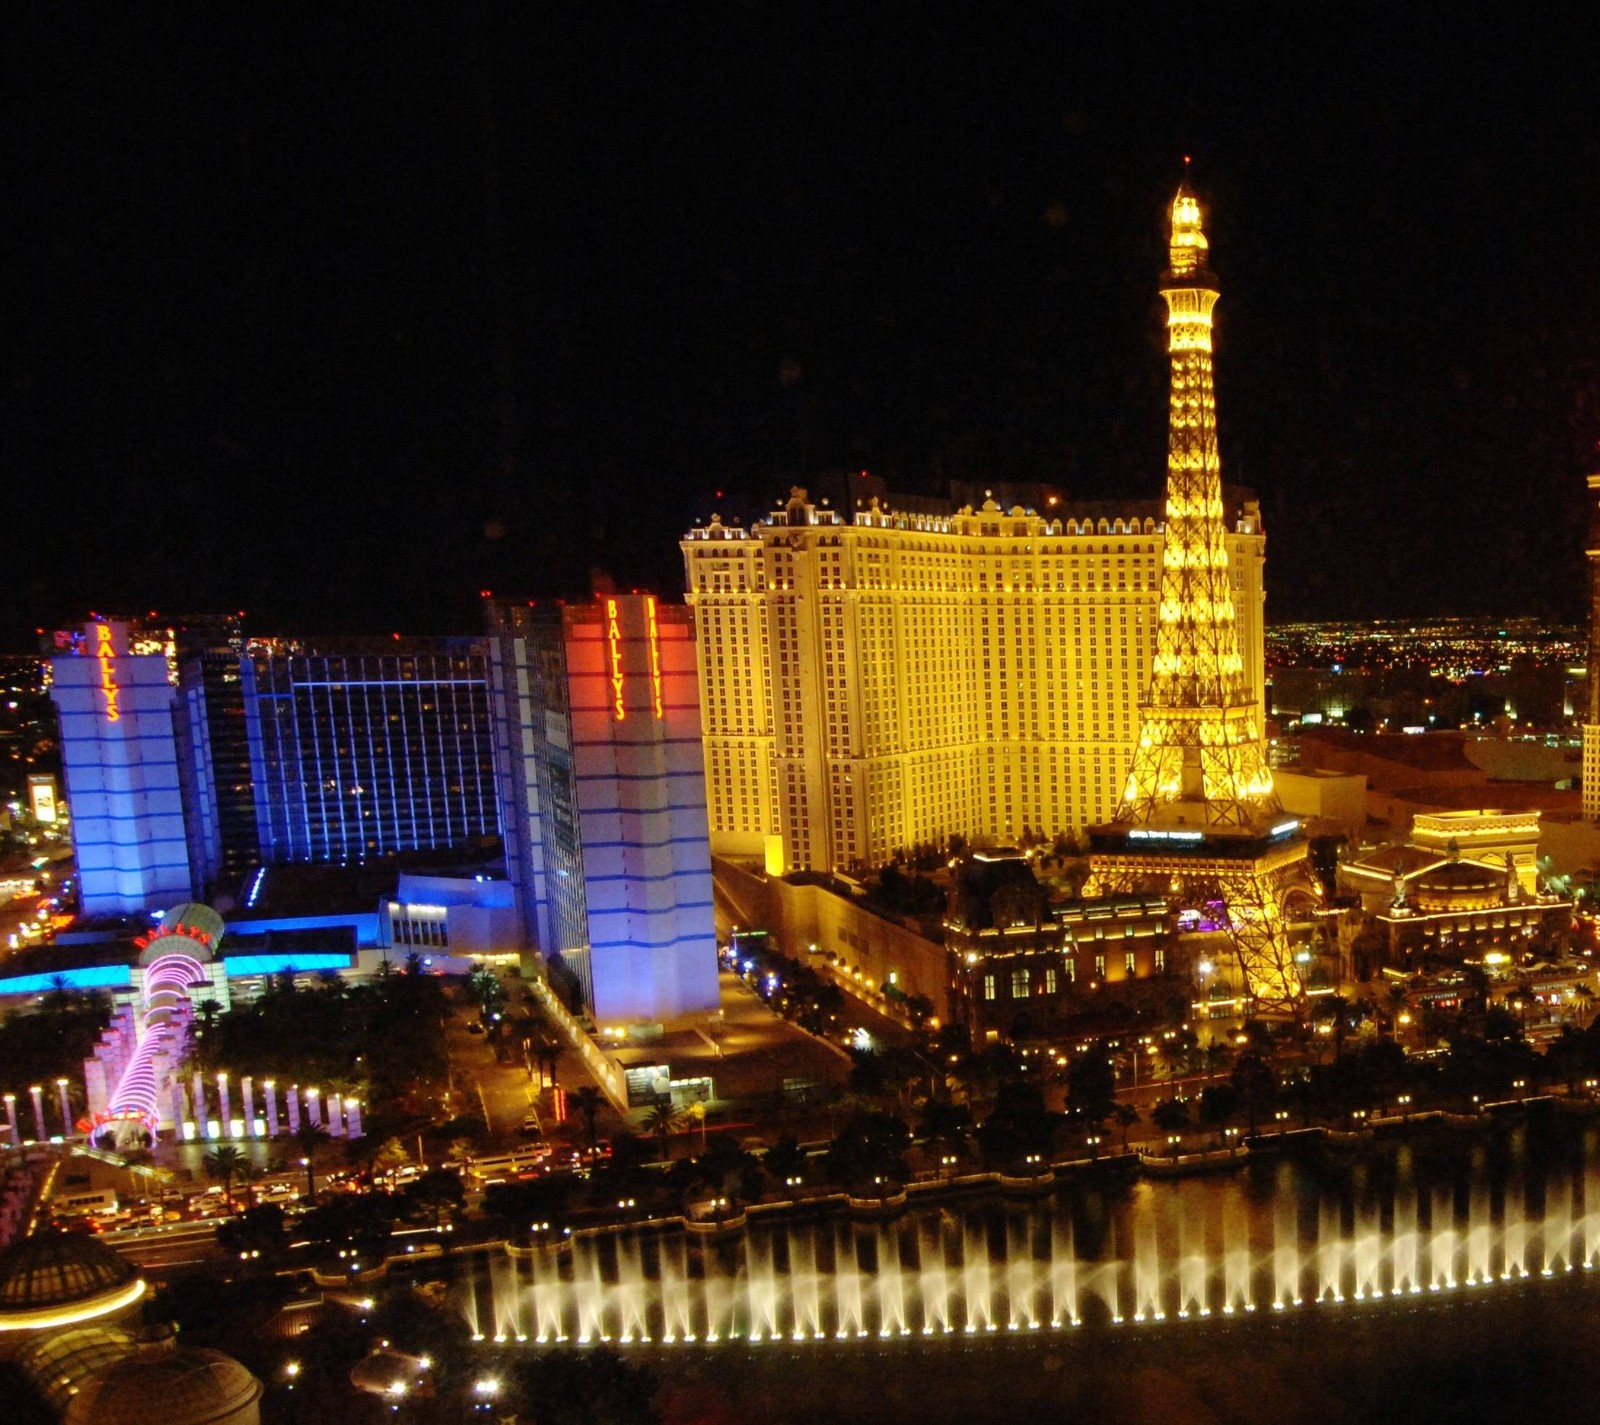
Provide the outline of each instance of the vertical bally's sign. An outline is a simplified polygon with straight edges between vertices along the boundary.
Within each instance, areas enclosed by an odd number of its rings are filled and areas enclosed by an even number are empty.
[[[95,624],[95,653],[100,669],[100,686],[104,696],[107,721],[114,722],[120,721],[119,691],[114,675],[114,663],[115,653],[111,628],[105,624]]]
[[[653,714],[656,720],[664,719],[663,688],[656,604],[654,595],[646,598],[647,627],[650,663]]]
[[[622,636],[619,605],[617,598],[607,598],[605,602],[605,621],[612,713],[614,720],[620,722],[626,720],[627,712],[624,696],[624,676],[622,662]],[[663,682],[656,598],[649,596],[645,600],[646,627],[652,712],[655,719],[664,720]]]
[[[624,681],[622,667],[622,639],[618,603],[615,598],[607,598],[606,603],[606,630],[613,718],[618,722],[626,720],[626,709],[624,699]]]

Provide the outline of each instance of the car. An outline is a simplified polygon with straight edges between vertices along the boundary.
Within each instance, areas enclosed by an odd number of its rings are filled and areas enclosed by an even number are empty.
[[[466,1029],[469,1034],[480,1035],[485,1032],[482,1024],[476,1020],[468,1022]]]
[[[543,1139],[543,1129],[536,1115],[529,1115],[523,1119],[519,1131],[523,1136],[538,1139]]]

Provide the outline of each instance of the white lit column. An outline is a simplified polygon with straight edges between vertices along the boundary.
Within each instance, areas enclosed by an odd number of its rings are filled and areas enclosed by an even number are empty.
[[[341,1094],[335,1092],[329,1095],[326,1105],[327,1117],[327,1126],[330,1136],[339,1137],[344,1136],[344,1129]]]
[[[15,1095],[11,1093],[6,1093],[3,1099],[6,1118],[6,1129],[10,1145],[14,1147],[20,1147],[21,1141],[17,1120]]]
[[[172,1111],[172,1118],[175,1138],[179,1141],[184,1141],[184,1126],[187,1119],[186,1107],[181,1080],[175,1073],[170,1080]]]
[[[357,1139],[363,1136],[363,1132],[360,1113],[360,1101],[353,1097],[345,1100],[346,1124],[346,1137],[353,1139]]]
[[[256,1117],[254,1109],[254,1094],[252,1077],[247,1075],[242,1078],[241,1084],[243,1116],[245,1136],[254,1137],[259,1136],[255,1128]]]
[[[57,1080],[59,1106],[62,1120],[62,1133],[64,1138],[72,1136],[73,1128],[68,1088],[69,1080],[63,1077]]]
[[[317,1088],[310,1087],[305,1090],[305,1106],[307,1118],[312,1125],[320,1125],[322,1121]]]
[[[231,1120],[229,1080],[226,1072],[218,1072],[216,1076],[219,1100],[219,1116],[224,1136],[228,1133]]]
[[[298,1085],[291,1085],[286,1096],[286,1103],[289,1131],[291,1135],[298,1133],[301,1127],[300,1100]]]
[[[275,1080],[266,1080],[263,1085],[265,1102],[268,1136],[274,1138],[278,1136],[279,1128],[278,1107]]]
[[[29,1092],[33,1110],[36,1128],[36,1141],[43,1142],[47,1140],[42,1103],[42,1086],[30,1086]]]
[[[199,1071],[194,1071],[192,1078],[191,1092],[193,1113],[197,1127],[197,1136],[203,1140],[208,1136],[208,1116],[203,1077]]]

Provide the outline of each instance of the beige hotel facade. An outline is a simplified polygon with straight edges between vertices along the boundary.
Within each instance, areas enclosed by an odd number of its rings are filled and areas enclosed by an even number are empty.
[[[795,490],[786,505],[749,529],[712,520],[683,538],[687,597],[695,615],[712,849],[719,855],[764,857],[770,870],[827,870],[880,865],[902,848],[945,843],[952,834],[1003,844],[1110,820],[1128,776],[1155,647],[1163,536],[1159,504],[1074,505],[1044,488],[1030,506],[984,501],[936,509],[931,501],[872,497],[846,515]],[[1258,504],[1245,491],[1225,491],[1226,547],[1246,679],[1257,706],[1264,706],[1263,582],[1264,536]]]

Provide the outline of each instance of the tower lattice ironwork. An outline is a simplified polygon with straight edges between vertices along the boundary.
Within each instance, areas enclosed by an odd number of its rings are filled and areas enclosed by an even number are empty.
[[[1261,1011],[1297,1009],[1303,991],[1287,938],[1285,898],[1305,882],[1306,847],[1295,818],[1284,816],[1263,746],[1261,715],[1241,658],[1225,533],[1212,366],[1212,311],[1220,293],[1208,266],[1208,246],[1196,197],[1183,185],[1172,202],[1168,268],[1160,290],[1167,305],[1171,378],[1165,537],[1155,659],[1133,762],[1113,822],[1092,830],[1094,878],[1102,893],[1158,889],[1182,905],[1221,908],[1250,996]]]

